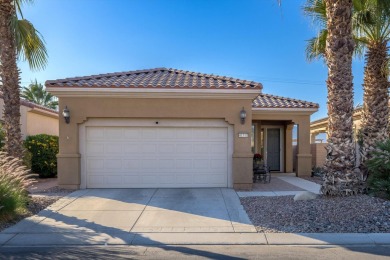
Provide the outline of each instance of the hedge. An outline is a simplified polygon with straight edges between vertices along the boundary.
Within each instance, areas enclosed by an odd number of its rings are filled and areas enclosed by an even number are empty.
[[[34,173],[38,173],[41,178],[55,177],[57,174],[57,160],[56,156],[58,152],[58,136],[55,136],[43,134],[38,134],[40,135],[28,136],[26,139],[24,144],[27,150],[31,153],[32,157],[31,162],[31,169]]]

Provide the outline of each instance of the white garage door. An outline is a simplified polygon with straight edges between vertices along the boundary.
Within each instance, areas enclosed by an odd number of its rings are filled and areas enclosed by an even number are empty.
[[[86,130],[85,159],[86,188],[119,188],[194,187],[228,187],[228,148],[227,144],[228,136],[228,128],[222,127],[135,127],[131,126],[121,127],[114,127],[88,126]]]

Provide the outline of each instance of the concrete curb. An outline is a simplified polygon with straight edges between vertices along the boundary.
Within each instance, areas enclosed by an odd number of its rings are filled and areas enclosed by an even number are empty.
[[[105,233],[85,232],[68,232],[66,233],[49,233],[27,234],[0,234],[0,243],[4,246],[81,246],[104,245],[135,245],[139,246],[158,245],[249,245],[298,246],[336,246],[357,245],[372,246],[383,245],[390,246],[390,233],[369,233],[365,234],[339,233],[269,233],[266,234],[262,233],[140,233],[126,232],[109,234]]]

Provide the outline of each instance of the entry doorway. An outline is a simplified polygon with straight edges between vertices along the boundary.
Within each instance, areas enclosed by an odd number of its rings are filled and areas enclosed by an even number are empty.
[[[252,149],[253,153],[260,153],[263,157],[263,159],[270,168],[271,171],[278,172],[284,172],[284,126],[280,126],[276,125],[275,126],[269,125],[262,125],[260,129],[258,129],[257,124],[254,124],[252,130],[254,139],[252,143],[253,144]]]

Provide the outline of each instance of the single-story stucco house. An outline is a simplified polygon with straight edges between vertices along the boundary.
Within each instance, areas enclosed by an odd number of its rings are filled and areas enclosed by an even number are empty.
[[[239,189],[252,189],[253,153],[261,153],[273,172],[293,172],[292,131],[294,125],[298,126],[298,146],[296,175],[301,176],[311,174],[310,134],[310,115],[318,110],[318,105],[310,102],[262,94],[262,84],[255,82],[207,74],[164,68],[151,69],[54,80],[50,80],[45,83],[48,91],[59,98],[60,113],[65,110],[67,122],[62,118],[59,122],[60,127],[59,140],[58,169],[59,185],[65,188],[93,188],[196,187],[233,187]]]
[[[22,137],[24,139],[30,135],[45,134],[58,136],[59,132],[58,111],[45,107],[23,99],[20,99],[20,121]],[[0,111],[5,111],[4,110],[3,93],[0,91]],[[3,122],[3,112],[0,115],[0,121]]]

